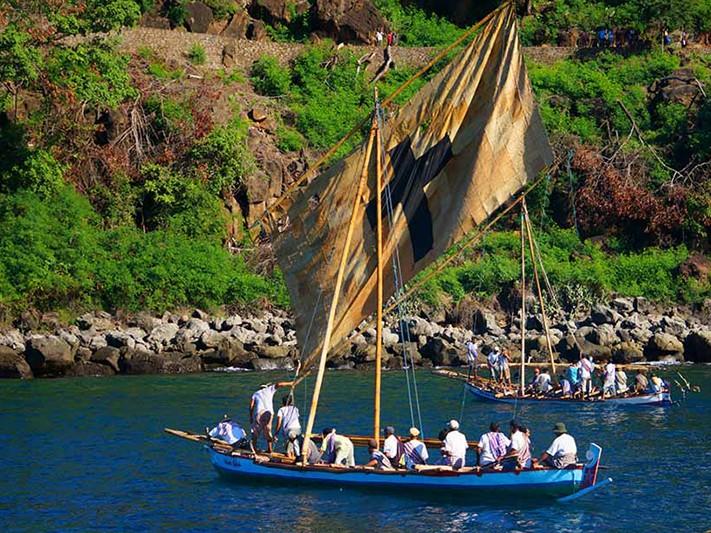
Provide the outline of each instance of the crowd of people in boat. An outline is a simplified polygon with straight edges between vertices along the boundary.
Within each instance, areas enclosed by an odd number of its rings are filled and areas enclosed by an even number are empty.
[[[272,427],[275,416],[274,397],[278,388],[292,386],[292,381],[261,385],[252,396],[249,409],[251,426],[250,435],[226,415],[216,427],[207,431],[209,436],[228,443],[235,448],[256,450],[261,437],[265,440],[267,454],[275,454],[275,443],[283,441],[283,455],[295,461],[348,468],[356,466],[354,442],[347,436],[341,434],[333,427],[323,428],[319,445],[312,439],[305,439],[302,434],[299,409],[293,404],[293,396],[289,393],[282,398],[282,405],[276,413],[276,424],[272,433]],[[483,470],[504,471],[548,467],[562,469],[577,464],[577,449],[575,441],[563,423],[557,423],[553,429],[555,437],[550,446],[537,458],[532,457],[531,430],[516,420],[511,420],[508,435],[500,430],[499,424],[492,422],[488,431],[482,435],[474,447],[476,458],[472,466]],[[449,467],[456,471],[468,466],[467,453],[471,446],[456,420],[450,420],[439,434],[439,457],[431,457],[417,427],[411,427],[405,437],[399,436],[393,426],[384,427],[382,449],[377,439],[368,440],[368,461],[360,466],[383,470],[420,470],[432,467]]]
[[[564,372],[554,379],[546,367],[534,368],[532,377],[524,386],[524,395],[529,397],[575,399],[603,399],[615,397],[627,397],[668,392],[670,386],[654,373],[649,378],[645,369],[639,368],[634,377],[634,384],[629,383],[627,373],[610,360],[604,359],[598,365],[590,355],[584,355],[578,361],[567,366]],[[520,385],[512,383],[510,366],[511,357],[508,351],[496,348],[487,354],[486,363],[492,380],[485,387],[490,390],[508,396],[520,395]],[[474,376],[477,381],[478,345],[470,341],[466,346],[468,360]]]

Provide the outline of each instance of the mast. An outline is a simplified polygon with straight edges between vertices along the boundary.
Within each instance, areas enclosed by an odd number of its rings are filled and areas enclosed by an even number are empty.
[[[377,225],[376,229],[377,251],[377,307],[375,377],[374,390],[374,420],[373,425],[374,439],[379,443],[380,427],[381,399],[381,385],[383,338],[383,261],[382,238],[382,166],[381,155],[382,151],[381,138],[377,123],[377,102],[378,94],[377,86],[374,90],[376,106],[376,117],[374,121],[376,131],[375,135],[376,159],[376,215]]]
[[[525,393],[525,337],[526,327],[525,323],[526,319],[526,299],[525,268],[525,223],[524,210],[522,206],[521,215],[521,309],[520,313],[521,317],[520,321],[521,325],[520,329],[521,335],[521,358],[520,381],[520,393],[523,397]]]
[[[325,371],[328,352],[329,352],[336,311],[343,283],[344,274],[346,267],[356,220],[362,200],[362,196],[367,180],[368,171],[377,124],[376,118],[374,115],[371,126],[357,192],[353,200],[353,207],[344,244],[329,311],[327,325],[320,355],[318,371],[314,387],[309,415],[306,428],[303,449],[306,450],[312,433]]]
[[[522,206],[531,254],[534,276],[542,317],[546,340],[551,362],[553,376],[555,376],[556,368],[548,321],[547,314],[543,298],[541,286],[538,273],[538,269],[535,257],[535,253],[533,245],[533,238],[530,221],[525,200],[524,199]]]

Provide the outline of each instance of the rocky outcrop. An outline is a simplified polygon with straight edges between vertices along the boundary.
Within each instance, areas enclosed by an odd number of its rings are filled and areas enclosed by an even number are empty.
[[[707,363],[711,362],[711,329],[705,329],[689,334],[685,341],[684,348],[685,356],[688,361],[699,363]]]
[[[0,346],[0,378],[16,378],[29,379],[33,377],[32,371],[29,365],[23,356],[8,346]]]
[[[74,364],[74,358],[71,352],[71,348],[69,344],[59,337],[51,335],[52,336],[35,336],[29,339],[26,345],[25,358],[35,375],[61,375]]]
[[[354,42],[371,43],[377,30],[388,26],[387,22],[370,0],[315,0],[314,16],[317,27],[317,31],[340,42],[352,43]]]
[[[184,24],[189,31],[196,33],[207,33],[214,18],[212,10],[205,4],[201,2],[191,2],[184,5],[185,13]]]

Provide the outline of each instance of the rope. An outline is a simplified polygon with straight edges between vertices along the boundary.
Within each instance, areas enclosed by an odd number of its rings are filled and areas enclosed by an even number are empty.
[[[569,150],[568,155],[566,161],[566,169],[568,174],[570,190],[572,205],[573,218],[577,236],[580,238],[580,233],[578,225],[576,208],[575,201],[575,197],[573,183],[573,178],[571,164],[574,153],[573,150]]]

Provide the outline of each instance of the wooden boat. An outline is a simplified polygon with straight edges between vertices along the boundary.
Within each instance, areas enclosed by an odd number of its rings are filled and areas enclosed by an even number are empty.
[[[234,450],[227,443],[201,435],[166,428],[167,433],[192,441],[204,443],[213,466],[220,475],[227,478],[260,480],[268,482],[347,487],[362,487],[400,490],[404,489],[433,488],[451,491],[489,491],[493,490],[512,491],[518,494],[557,496],[563,499],[600,488],[613,480],[609,479],[597,481],[602,450],[597,444],[591,444],[587,456],[587,461],[562,470],[547,467],[512,471],[498,471],[470,467],[454,470],[450,467],[427,466],[416,470],[404,470],[384,471],[362,466],[348,468],[325,465],[307,465],[299,463],[280,454],[264,454],[243,450]],[[357,445],[368,437],[349,436]]]
[[[314,172],[365,124],[358,125],[283,193],[259,220],[259,234],[271,238],[273,249],[291,296],[298,341],[302,351],[299,380],[316,369],[302,451],[315,439],[313,432],[328,356],[339,352],[338,344],[375,314],[375,346],[372,438],[380,444],[381,411],[380,407],[384,314],[396,309],[400,326],[404,368],[413,372],[407,383],[412,426],[420,410],[412,356],[408,354],[404,311],[400,304],[468,247],[476,243],[502,217],[521,202],[540,180],[537,173],[552,162],[552,153],[528,82],[513,2],[506,2],[433,58],[430,63],[381,102],[376,91],[368,139],[350,155],[316,177]],[[485,472],[474,468],[426,467],[413,471],[380,471],[361,466],[349,468],[287,461],[283,456],[236,450],[211,440],[207,442],[212,463],[220,473],[240,477],[374,487],[426,487],[446,490],[499,488],[535,492],[550,490],[571,494],[595,488],[601,448],[592,444],[588,463],[566,470],[538,469],[513,472]],[[397,96],[459,45],[465,45],[452,61],[428,81],[408,104],[393,110]],[[427,275],[412,279],[430,265],[434,266]],[[181,437],[201,441],[199,436],[183,433]],[[365,437],[354,437],[354,444],[364,443]]]
[[[492,382],[481,378],[475,379],[469,379],[463,374],[456,372],[444,370],[435,370],[433,374],[463,381],[467,390],[479,400],[510,404],[524,403],[529,404],[534,404],[538,403],[567,405],[571,404],[586,405],[592,404],[597,405],[620,406],[667,406],[673,404],[671,394],[668,390],[663,392],[604,398],[597,396],[585,399],[581,398],[564,398],[552,396],[535,396],[527,395],[522,397],[519,393],[505,394],[496,390],[492,386]]]

